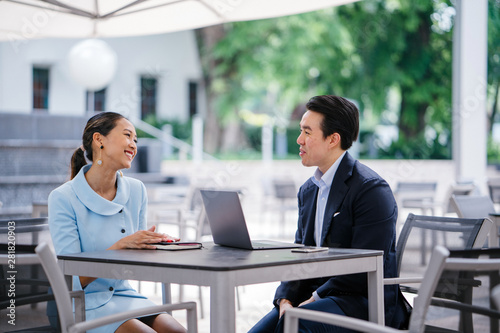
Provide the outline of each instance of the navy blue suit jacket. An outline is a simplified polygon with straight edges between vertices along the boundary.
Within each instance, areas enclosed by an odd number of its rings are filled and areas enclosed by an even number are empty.
[[[346,248],[384,250],[384,278],[396,277],[397,273],[395,248],[396,236],[397,205],[389,185],[375,172],[346,153],[338,168],[332,183],[325,212],[321,244],[315,244],[314,231],[318,188],[310,179],[301,186],[298,194],[299,216],[295,242],[307,245]],[[290,300],[294,306],[311,297],[315,289],[320,297],[333,297],[346,315],[368,320],[367,285],[366,273],[305,280],[282,282],[275,293],[275,305],[282,298]],[[385,319],[386,325],[399,328],[408,316],[398,285],[384,286],[385,310]]]

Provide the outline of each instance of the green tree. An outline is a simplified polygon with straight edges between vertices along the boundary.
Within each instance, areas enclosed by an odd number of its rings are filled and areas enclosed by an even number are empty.
[[[491,104],[489,108],[489,131],[492,132],[493,125],[497,116],[499,107],[500,73],[500,0],[489,0],[488,38],[488,74],[489,100]]]
[[[291,111],[310,97],[319,94],[339,94],[357,101],[363,116],[368,111],[375,115],[381,115],[391,107],[398,111],[399,142],[394,148],[405,146],[404,141],[427,144],[434,157],[449,156],[451,125],[452,32],[454,11],[450,0],[367,0],[351,4],[319,11],[274,19],[226,24],[223,28],[224,34],[203,57],[212,60],[210,93],[214,94],[213,106],[222,127],[230,119],[237,118],[240,110],[245,109],[273,116],[276,126],[286,126]],[[500,0],[490,0],[489,37],[489,82],[492,120],[498,109],[498,97],[500,58],[499,46]],[[398,96],[396,107],[389,104],[389,94]],[[449,146],[444,151],[440,146]]]
[[[387,94],[390,88],[398,90],[400,97],[398,124],[401,137],[408,139],[415,139],[424,132],[426,124],[430,123],[433,116],[437,121],[450,123],[451,79],[451,44],[452,40],[451,25],[443,28],[439,23],[450,4],[445,1],[420,0],[416,1],[380,1],[357,2],[351,6],[344,6],[339,9],[339,17],[345,24],[351,26],[350,32],[361,60],[361,64],[358,68],[356,82],[361,82],[358,94],[364,94],[374,110],[380,114],[387,106]]]
[[[204,149],[210,153],[214,153],[220,145],[222,128],[219,123],[220,116],[215,107],[216,101],[219,97],[219,93],[217,89],[217,82],[223,81],[226,75],[217,76],[216,69],[218,63],[227,61],[224,59],[220,59],[214,56],[213,50],[217,43],[225,36],[224,25],[217,25],[197,30],[196,32],[200,57],[203,73],[204,86],[207,93],[207,103],[204,136]]]

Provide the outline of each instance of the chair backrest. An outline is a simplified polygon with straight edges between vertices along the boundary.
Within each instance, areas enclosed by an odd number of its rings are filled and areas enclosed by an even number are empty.
[[[211,231],[205,209],[202,206],[202,208],[198,213],[197,219],[196,222],[196,231],[195,240],[201,243],[203,235],[204,236],[211,235]]]
[[[470,279],[474,279],[482,271],[484,275],[494,272],[494,276],[493,280],[497,283],[500,269],[499,249],[479,249],[473,250],[451,251],[441,246],[437,246],[433,251],[429,264],[424,276],[425,283],[422,283],[419,289],[418,295],[415,300],[410,322],[409,331],[413,333],[420,333],[424,332],[427,313],[432,300],[432,305],[439,305],[439,301],[435,297],[443,290],[449,293],[455,293],[466,285],[469,289],[475,287],[470,284]],[[497,317],[500,313],[494,309],[482,308],[487,311],[492,310],[490,315]],[[477,314],[481,306],[473,305],[470,309]],[[459,299],[456,305],[463,304]]]
[[[443,214],[457,212],[453,204],[452,199],[453,196],[468,196],[472,195],[476,190],[476,185],[473,183],[458,183],[450,185],[450,186],[444,199]]]
[[[436,192],[437,184],[436,182],[398,182],[394,194],[397,201],[398,207],[403,208],[412,208],[416,205],[420,205],[422,203],[432,203],[434,200]]]
[[[425,216],[409,214],[404,224],[398,239],[396,253],[397,253],[398,275],[403,272],[407,275],[415,276],[415,274],[422,275],[426,268],[427,263],[433,248],[437,245],[441,245],[451,249],[464,249],[479,248],[483,246],[486,240],[492,224],[491,220],[486,218],[470,219],[451,217]]]
[[[73,309],[72,302],[69,294],[69,290],[63,274],[58,265],[55,255],[50,248],[47,243],[44,242],[37,246],[35,250],[40,260],[51,286],[56,302],[62,331],[65,332],[70,325],[74,324]]]
[[[294,181],[293,180],[281,179],[274,179],[272,182],[274,192],[274,196],[279,199],[296,199],[298,190],[297,189]]]
[[[452,197],[452,203],[458,216],[464,218],[484,218],[489,216],[489,214],[495,213],[495,209],[494,204],[489,196],[478,196],[456,195]]]
[[[500,203],[500,179],[489,179],[487,183],[491,200],[495,203]]]
[[[409,197],[414,198],[433,198],[435,194],[437,186],[437,182],[398,182],[397,184],[395,193],[399,196]]]
[[[187,200],[187,207],[189,211],[199,211],[202,207],[202,199],[200,189],[202,188],[198,186],[192,186],[190,189],[188,194],[186,198]]]

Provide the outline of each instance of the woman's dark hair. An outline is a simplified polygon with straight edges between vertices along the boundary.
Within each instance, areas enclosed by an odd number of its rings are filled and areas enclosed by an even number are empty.
[[[89,119],[84,130],[82,138],[82,144],[84,151],[80,147],[76,149],[71,158],[71,180],[75,177],[83,166],[87,164],[84,154],[85,151],[88,160],[93,161],[93,156],[92,145],[94,133],[99,133],[104,136],[107,136],[111,130],[115,128],[117,121],[125,117],[119,113],[111,112],[102,112],[95,115]]]
[[[323,120],[321,126],[324,138],[325,138],[334,133],[339,133],[341,140],[341,148],[345,150],[349,149],[354,141],[356,141],[359,133],[359,112],[355,104],[342,97],[331,95],[323,95],[321,96],[316,96],[311,98],[306,105],[306,109],[312,111],[320,113],[323,115]]]

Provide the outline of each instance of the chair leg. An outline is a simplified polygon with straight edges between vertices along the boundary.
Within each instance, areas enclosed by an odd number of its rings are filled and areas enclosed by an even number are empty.
[[[202,288],[200,285],[198,288],[199,299],[200,309],[200,318],[203,319],[204,319],[204,308],[203,301]],[[182,302],[184,298],[184,285],[180,284],[182,285],[179,285],[179,302]]]
[[[199,290],[198,288],[199,294],[200,311],[200,318],[203,319],[204,319],[204,310],[203,299],[202,290],[202,286],[199,286]]]
[[[474,329],[472,313],[464,311],[460,311],[459,322],[459,330],[462,332],[468,332],[473,333]],[[472,295],[473,291],[470,287],[466,292],[466,294],[463,300],[462,301],[466,304],[472,304]]]
[[[171,302],[171,284],[169,283],[162,283],[162,304],[170,304]],[[171,312],[168,313],[171,314]]]
[[[179,287],[179,302],[183,302],[184,298],[184,285],[180,284]]]
[[[490,293],[491,295],[492,288],[495,286],[500,284],[500,276],[496,273],[498,272],[491,272],[489,275]],[[500,332],[499,326],[500,322],[500,320],[499,320],[495,318],[490,318],[490,332],[493,333]],[[496,307],[492,298],[490,298],[490,308],[495,309]],[[497,229],[496,226],[495,229]]]
[[[426,247],[427,249],[426,242],[426,231],[425,229],[421,229],[421,265],[424,266],[425,266],[426,262]]]
[[[235,292],[236,296],[237,308],[239,312],[241,309],[240,299],[239,294],[239,286],[238,288],[237,286]]]

